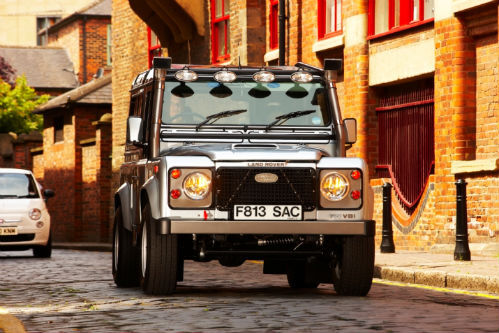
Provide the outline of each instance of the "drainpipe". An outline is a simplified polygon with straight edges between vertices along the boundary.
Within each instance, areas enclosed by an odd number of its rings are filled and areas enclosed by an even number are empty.
[[[87,17],[85,14],[83,17],[82,37],[82,42],[83,62],[83,83],[84,85],[87,81],[87,52],[86,48],[87,40],[87,36],[86,27]]]
[[[286,18],[285,11],[285,0],[279,0],[279,5],[278,3],[279,9],[279,58],[278,63],[279,61],[279,66],[284,66],[285,64],[285,22]]]

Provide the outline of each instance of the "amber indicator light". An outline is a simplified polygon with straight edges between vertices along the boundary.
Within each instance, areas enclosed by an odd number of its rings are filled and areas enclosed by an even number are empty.
[[[181,171],[178,169],[175,169],[171,170],[171,177],[174,179],[178,179],[181,175]]]

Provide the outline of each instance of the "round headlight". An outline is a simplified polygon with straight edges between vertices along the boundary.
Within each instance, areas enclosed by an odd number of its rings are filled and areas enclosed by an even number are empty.
[[[321,193],[324,198],[330,201],[338,201],[343,199],[347,195],[349,188],[349,184],[346,178],[342,175],[338,173],[334,172],[325,176],[322,180],[320,186]]]
[[[184,179],[183,184],[183,189],[186,195],[191,199],[196,200],[200,200],[205,198],[209,194],[211,185],[211,178],[208,176],[200,172],[195,172],[190,174]]]
[[[33,208],[29,213],[29,217],[33,220],[39,220],[41,217],[41,213],[40,209],[36,208]]]

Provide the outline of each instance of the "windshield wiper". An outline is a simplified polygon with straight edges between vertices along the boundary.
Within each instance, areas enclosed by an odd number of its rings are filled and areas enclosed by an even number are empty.
[[[275,125],[280,125],[290,119],[299,117],[310,114],[316,112],[316,110],[304,110],[302,111],[296,111],[292,112],[282,115],[276,117],[274,121],[267,125],[265,129],[266,131],[268,130]]]
[[[242,113],[247,112],[247,110],[243,109],[240,109],[236,110],[230,110],[224,111],[207,116],[206,119],[197,125],[196,126],[196,131],[201,127],[206,124],[212,124],[218,120],[223,118],[228,117]],[[212,120],[211,122],[209,121]]]

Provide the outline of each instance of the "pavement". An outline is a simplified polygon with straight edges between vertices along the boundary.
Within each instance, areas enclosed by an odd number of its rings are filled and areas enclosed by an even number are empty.
[[[499,295],[499,244],[492,244],[492,248],[477,247],[470,243],[471,261],[454,261],[453,246],[436,246],[430,252],[397,251],[393,253],[384,253],[376,252],[374,278],[397,282],[417,284],[437,287],[485,292]],[[111,251],[111,244],[105,243],[55,243],[53,248],[75,249],[91,251]]]

